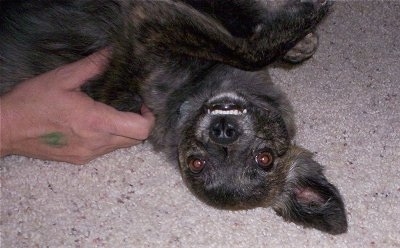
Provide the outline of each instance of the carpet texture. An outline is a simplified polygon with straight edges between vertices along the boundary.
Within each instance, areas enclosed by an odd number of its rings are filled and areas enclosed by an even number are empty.
[[[7,157],[1,160],[1,247],[223,247],[400,247],[400,65],[400,1],[369,1],[365,2],[337,2],[335,10],[319,28],[320,48],[312,59],[301,65],[291,69],[275,66],[270,70],[276,83],[288,94],[295,109],[298,128],[297,143],[315,152],[317,161],[325,166],[326,176],[340,189],[345,201],[349,224],[348,234],[333,236],[285,222],[270,209],[261,208],[245,211],[225,211],[213,209],[196,199],[183,184],[175,165],[168,163],[163,155],[154,152],[149,144],[140,145],[132,148],[115,151],[84,166],[76,166],[64,163],[49,162],[14,156]]]

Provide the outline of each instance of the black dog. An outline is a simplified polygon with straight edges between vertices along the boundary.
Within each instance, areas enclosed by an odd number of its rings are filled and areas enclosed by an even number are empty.
[[[199,198],[216,207],[234,209],[271,206],[286,219],[334,234],[345,232],[347,228],[344,206],[339,192],[324,176],[320,165],[312,160],[310,153],[291,144],[295,132],[291,107],[283,94],[273,86],[266,71],[253,72],[285,55],[288,60],[298,62],[310,56],[314,50],[309,54],[288,51],[313,30],[329,9],[330,4],[322,1],[291,1],[279,7],[262,0],[234,0],[224,1],[202,0],[119,1],[115,0],[78,0],[52,1],[44,0],[18,1],[2,1],[0,8],[0,69],[1,93],[6,92],[23,79],[37,75],[61,65],[81,58],[103,47],[112,46],[113,53],[108,70],[100,78],[94,79],[83,88],[91,97],[124,111],[138,111],[143,101],[157,116],[156,126],[151,137],[152,144],[178,160],[182,175],[188,186]]]

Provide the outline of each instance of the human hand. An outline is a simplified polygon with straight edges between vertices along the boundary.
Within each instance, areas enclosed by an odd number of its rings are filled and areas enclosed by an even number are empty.
[[[99,156],[117,149],[131,146],[140,143],[148,137],[154,124],[154,116],[147,107],[142,107],[141,114],[126,112],[120,112],[109,106],[95,101],[84,93],[80,91],[80,87],[89,79],[102,72],[108,61],[107,57],[108,53],[104,50],[74,63],[61,67],[18,84],[13,90],[1,97],[1,126],[0,157],[15,154],[47,160],[63,161],[75,164],[84,164]]]

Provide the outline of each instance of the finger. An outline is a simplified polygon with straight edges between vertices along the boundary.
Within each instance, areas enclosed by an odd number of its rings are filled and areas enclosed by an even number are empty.
[[[92,54],[87,57],[72,63],[61,67],[55,70],[55,72],[60,78],[64,78],[66,80],[60,80],[61,86],[67,89],[76,89],[78,88],[89,80],[102,73],[108,64],[108,60],[110,56],[111,50],[110,48],[106,48]]]
[[[93,117],[94,123],[92,123],[92,127],[96,127],[103,132],[109,133],[110,134],[138,140],[143,140],[147,139],[154,125],[155,118],[151,111],[145,108],[143,114],[139,114],[128,112],[124,112],[118,111],[111,107],[102,103],[96,102],[97,108],[93,113],[96,117]]]
[[[141,113],[142,117],[148,121],[148,122],[153,124],[154,126],[155,118],[154,114],[151,111],[147,106],[143,104],[141,108]]]

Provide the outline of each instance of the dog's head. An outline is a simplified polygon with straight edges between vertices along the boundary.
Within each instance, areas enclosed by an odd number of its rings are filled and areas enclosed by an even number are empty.
[[[180,163],[183,174],[191,189],[202,199],[212,205],[222,208],[247,208],[253,206],[264,205],[277,195],[277,185],[282,185],[285,178],[276,166],[276,159],[287,151],[290,141],[290,136],[282,116],[276,108],[266,101],[259,99],[250,99],[242,94],[236,92],[220,93],[206,101],[190,126],[186,129],[184,138],[180,145]]]
[[[179,161],[182,174],[188,186],[200,199],[213,206],[225,209],[241,209],[262,206],[271,206],[286,219],[333,233],[340,233],[346,230],[347,224],[342,200],[336,188],[328,182],[323,175],[319,164],[315,163],[306,151],[297,152],[298,149],[290,145],[294,133],[290,110],[289,106],[283,106],[278,94],[276,99],[261,94],[257,95],[249,95],[239,92],[229,92],[215,95],[203,103],[200,109],[191,112],[192,118],[186,120],[185,127],[179,146]]]

